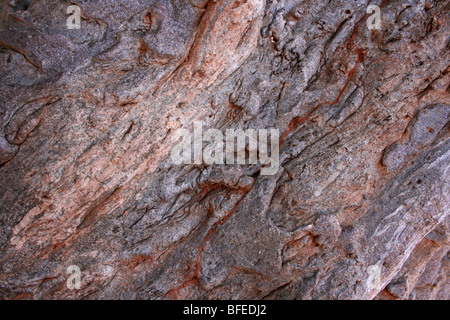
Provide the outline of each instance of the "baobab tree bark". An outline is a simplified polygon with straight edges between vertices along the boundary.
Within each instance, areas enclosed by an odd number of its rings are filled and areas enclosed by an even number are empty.
[[[115,1],[5,0],[1,2],[0,46],[0,182],[0,297],[4,299],[339,299],[447,299],[449,295],[448,269],[449,157],[449,42],[450,36],[449,1],[415,0],[378,1],[242,0],[119,0]],[[280,165],[276,175],[261,175],[261,164],[241,165],[174,164],[170,156],[175,131],[182,128],[190,131],[197,120],[207,129],[279,129]],[[82,271],[79,290],[67,287],[67,267],[75,265]],[[69,5],[80,7],[80,28],[68,28]],[[380,28],[370,28],[368,5],[380,7]]]

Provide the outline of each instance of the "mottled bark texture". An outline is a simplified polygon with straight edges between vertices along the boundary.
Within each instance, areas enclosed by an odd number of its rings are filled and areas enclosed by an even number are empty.
[[[0,298],[7,299],[187,299],[243,298],[248,299],[447,299],[449,295],[449,169],[450,161],[449,116],[449,70],[450,1],[416,0],[373,1],[361,0],[119,0],[115,1],[1,0],[0,33]],[[170,156],[173,134],[178,127],[191,130],[195,121],[202,121],[205,128],[280,129],[280,169],[276,175],[260,175],[261,165],[174,165]],[[74,4],[81,8],[81,29],[67,29],[67,7]],[[372,4],[381,8],[381,29],[368,29],[366,8]],[[81,289],[69,290],[66,284],[70,264],[81,267]]]

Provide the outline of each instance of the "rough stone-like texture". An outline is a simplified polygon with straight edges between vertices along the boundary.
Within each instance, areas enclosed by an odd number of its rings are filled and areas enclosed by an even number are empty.
[[[110,1],[6,0],[0,1],[0,298],[7,299],[224,299],[449,299],[449,267],[450,141],[449,137],[450,91],[450,6],[449,1],[417,0],[372,1],[268,0],[114,0]],[[261,165],[174,165],[170,156],[173,134],[177,128],[192,130],[194,121],[202,121],[205,128],[278,128],[280,132],[280,169],[276,175],[260,175]],[[73,3],[81,8],[81,30],[66,28],[66,8]],[[66,285],[68,266],[78,265],[82,272],[80,290],[69,290]],[[370,3],[381,7],[381,30],[369,30],[366,24]],[[374,282],[373,270],[381,271]]]

